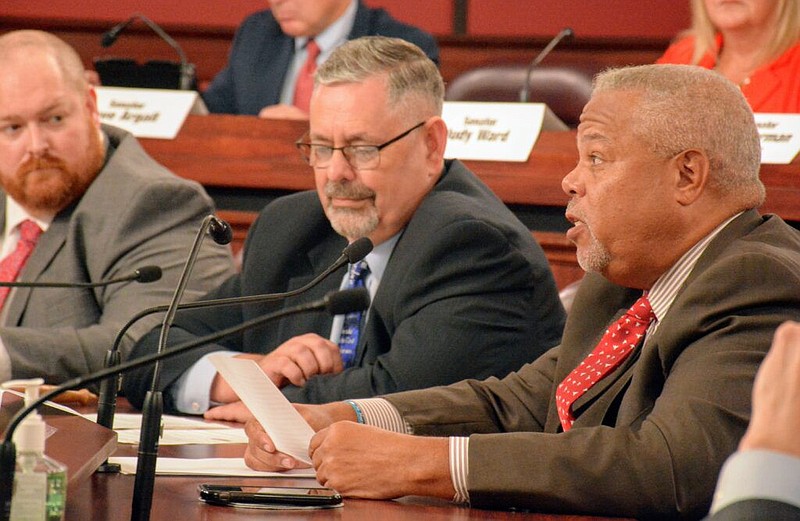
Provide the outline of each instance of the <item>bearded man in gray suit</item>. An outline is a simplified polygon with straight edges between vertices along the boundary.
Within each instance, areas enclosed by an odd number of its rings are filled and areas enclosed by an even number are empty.
[[[746,430],[754,378],[779,323],[800,317],[800,234],[775,215],[760,215],[756,209],[764,201],[764,187],[759,179],[760,157],[759,135],[750,109],[738,87],[714,72],[691,66],[650,65],[609,71],[597,76],[592,97],[583,110],[577,133],[579,162],[561,183],[570,199],[565,216],[575,225],[566,234],[577,246],[578,260],[588,272],[574,300],[560,345],[507,377],[465,381],[449,386],[317,406],[298,406],[316,432],[308,447],[318,481],[348,496],[377,498],[425,494],[469,503],[473,506],[656,519],[699,518],[708,513],[718,472]],[[249,421],[246,464],[259,469],[293,468],[299,463],[277,451],[257,421]],[[644,326],[627,342],[606,341],[617,328],[633,330],[636,321]],[[626,325],[618,320],[635,301],[640,303]]]
[[[0,379],[42,377],[52,384],[99,369],[120,327],[139,310],[168,302],[203,218],[214,210],[211,200],[199,185],[176,177],[149,157],[131,134],[100,124],[95,92],[87,82],[79,55],[67,44],[51,34],[37,31],[17,31],[0,36],[0,190],[0,258],[16,255],[27,239],[23,227],[37,228],[37,238],[21,269],[6,279],[28,282],[97,282],[131,274],[140,267],[152,265],[162,268],[162,279],[148,284],[130,282],[92,289],[58,288],[14,288],[3,298],[0,328]],[[195,298],[224,279],[233,269],[229,248],[205,241],[188,288],[187,298]],[[135,340],[159,321],[156,315],[133,325],[121,347],[124,357]]]

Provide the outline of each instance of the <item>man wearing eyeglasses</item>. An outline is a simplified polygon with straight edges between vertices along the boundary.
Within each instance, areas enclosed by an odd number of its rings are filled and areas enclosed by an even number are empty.
[[[317,189],[280,198],[266,207],[251,228],[245,247],[242,271],[206,297],[213,298],[281,292],[300,287],[336,260],[347,243],[366,236],[376,245],[361,263],[343,268],[302,296],[268,304],[179,313],[171,330],[170,344],[229,327],[248,319],[314,299],[360,279],[373,297],[369,311],[354,321],[351,316],[331,318],[320,314],[294,316],[162,366],[161,378],[168,408],[188,413],[206,412],[208,418],[242,420],[249,415],[205,356],[223,349],[236,356],[253,358],[292,402],[320,403],[445,384],[468,378],[502,376],[539,356],[559,341],[565,316],[545,257],[528,230],[476,176],[458,161],[443,161],[447,130],[441,115],[444,86],[435,64],[416,46],[394,38],[371,37],[352,41],[337,49],[317,72],[311,103],[310,130],[296,145],[313,170]],[[126,396],[138,406],[150,384],[149,371],[126,378]],[[136,346],[133,357],[154,351],[157,330]]]

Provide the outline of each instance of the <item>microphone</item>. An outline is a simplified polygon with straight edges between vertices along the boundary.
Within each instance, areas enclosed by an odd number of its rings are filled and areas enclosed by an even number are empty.
[[[555,47],[559,43],[564,39],[569,39],[575,36],[572,28],[566,27],[561,30],[542,50],[529,65],[526,71],[526,75],[524,84],[520,92],[520,102],[529,102],[530,98],[530,78],[532,72]]]
[[[24,418],[38,407],[55,396],[69,390],[85,387],[115,374],[119,374],[175,356],[204,345],[218,341],[229,336],[238,334],[248,329],[259,327],[273,320],[296,314],[325,310],[331,314],[344,314],[369,308],[370,299],[368,291],[364,288],[356,288],[328,293],[324,298],[308,303],[284,309],[258,317],[212,334],[179,344],[161,353],[156,353],[132,360],[113,367],[105,368],[85,376],[70,379],[43,395],[16,413],[9,423],[0,446],[0,521],[7,521],[9,517],[14,478],[16,450],[13,441],[13,433]],[[147,504],[147,517],[152,499],[152,487]],[[137,468],[137,479],[141,470]]]
[[[156,459],[158,447],[158,440],[163,412],[163,397],[161,392],[157,390],[160,373],[160,362],[156,361],[153,372],[151,387],[146,396],[142,414],[142,421],[139,444],[137,470],[134,486],[132,506],[132,519],[148,520],[152,501],[152,489],[154,485]],[[158,345],[157,354],[163,353],[166,345],[168,333],[199,253],[201,244],[206,234],[210,234],[214,241],[220,244],[227,244],[233,238],[229,224],[209,214],[203,221],[194,241],[174,294],[163,320]]]
[[[194,65],[189,63],[183,50],[179,44],[171,37],[157,24],[141,13],[136,13],[127,20],[116,25],[101,36],[101,45],[105,48],[109,47],[115,43],[123,31],[133,22],[138,19],[145,23],[151,29],[164,41],[176,51],[180,60],[180,90],[192,90],[195,77],[195,69]]]
[[[234,305],[262,303],[283,299],[298,295],[311,289],[345,264],[353,264],[363,259],[374,248],[370,238],[363,237],[346,246],[336,261],[304,286],[287,292],[208,300],[203,300],[180,304],[177,309],[193,309]],[[111,377],[101,382],[98,397],[97,424],[113,430],[113,425],[119,381],[119,377]],[[120,363],[119,347],[126,333],[130,327],[141,319],[152,314],[167,311],[169,306],[164,305],[148,308],[138,313],[133,317],[120,329],[111,348],[106,355],[104,367],[108,368]],[[119,469],[107,466],[101,467],[102,471],[112,472]]]
[[[160,280],[162,276],[162,271],[160,267],[152,265],[148,265],[137,269],[128,275],[96,282],[77,283],[55,282],[0,282],[0,287],[17,287],[40,288],[91,288],[100,287],[123,282],[134,281],[141,283],[148,283]]]
[[[101,38],[101,46],[105,48],[109,47],[114,44],[123,30],[134,21],[136,17],[134,16],[125,21],[119,23],[103,34]]]

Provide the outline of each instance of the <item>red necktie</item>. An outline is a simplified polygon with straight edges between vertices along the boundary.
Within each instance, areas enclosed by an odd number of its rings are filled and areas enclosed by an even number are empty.
[[[15,282],[22,268],[35,247],[37,241],[42,232],[41,228],[32,220],[25,220],[19,224],[20,236],[15,249],[0,262],[0,281],[7,282]],[[0,289],[0,308],[1,310],[9,293],[12,288],[4,287]]]
[[[310,39],[306,46],[307,58],[302,68],[300,70],[296,82],[293,104],[304,111],[308,113],[310,99],[313,88],[314,76],[317,67],[316,61],[320,53],[320,49],[315,40]]]
[[[594,349],[559,385],[556,392],[557,411],[564,431],[568,431],[572,426],[574,419],[571,408],[573,403],[594,385],[620,365],[631,353],[644,335],[649,325],[656,318],[646,296],[641,296],[629,310],[607,329],[602,339]]]

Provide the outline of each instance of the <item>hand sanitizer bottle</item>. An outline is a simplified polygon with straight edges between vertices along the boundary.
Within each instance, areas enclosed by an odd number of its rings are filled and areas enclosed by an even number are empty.
[[[41,416],[34,411],[21,422],[14,433],[13,439],[16,446],[17,456],[10,517],[11,521],[63,521],[66,503],[67,471],[65,466],[44,454],[45,442],[45,424]],[[38,388],[44,381],[40,378],[28,380],[17,381],[13,384],[25,387],[25,400],[26,406],[38,398]]]

